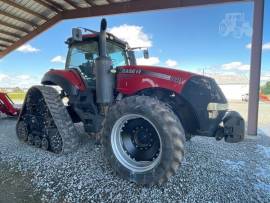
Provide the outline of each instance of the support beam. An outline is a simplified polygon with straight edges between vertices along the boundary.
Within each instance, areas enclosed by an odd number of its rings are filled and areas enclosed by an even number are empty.
[[[249,95],[248,118],[248,127],[247,131],[248,135],[257,135],[258,118],[259,98],[260,85],[261,65],[262,44],[263,36],[263,29],[264,7],[264,0],[254,0],[254,4],[253,25],[252,48],[251,53],[251,62],[249,90]]]
[[[79,6],[70,0],[65,0],[63,1],[70,5],[74,8],[76,9],[77,8],[81,8]]]
[[[60,4],[54,1],[48,0],[42,0],[45,2],[57,8],[58,9],[63,11],[64,9]]]
[[[0,24],[7,27],[20,31],[25,33],[29,33],[30,31],[24,28],[10,24],[5,22],[1,20],[0,19]]]
[[[61,20],[61,14],[57,14],[57,15],[50,19],[51,20],[43,24],[36,29],[34,30],[29,34],[23,37],[19,40],[15,42],[15,43],[8,47],[3,51],[0,52],[0,58],[4,56],[13,50],[24,44],[26,42],[33,38],[39,34],[43,32],[49,28],[54,25]],[[1,29],[0,31],[1,33]]]
[[[23,37],[19,35],[12,32],[7,31],[3,30],[0,30],[0,33],[5,35],[14,37],[19,39],[19,38]]]
[[[51,10],[57,13],[59,13],[59,10],[55,7],[44,1],[40,0],[34,0],[35,2],[45,7],[46,8]]]
[[[25,12],[38,17],[44,20],[48,20],[47,17],[44,16],[25,7],[20,5],[20,4],[13,2],[15,1],[5,0],[0,0],[3,2],[11,6],[21,10]]]
[[[9,38],[0,37],[0,40],[6,42],[10,43],[14,43],[15,41],[16,40],[7,39]]]
[[[154,10],[158,10],[172,8],[176,8],[194,6],[200,6],[210,4],[226,3],[231,2],[229,3],[238,2],[249,2],[251,1],[243,0],[199,0],[201,1],[195,0],[147,0],[147,4],[144,0],[134,0],[132,1],[115,3],[107,5],[104,5],[87,8],[81,8],[74,10],[65,10],[62,14],[64,19],[82,18],[86,17],[90,17],[104,15],[108,15],[124,13],[135,12]]]
[[[0,47],[6,48],[7,47],[9,46],[5,44],[1,44],[0,42]]]
[[[34,23],[28,20],[24,19],[20,17],[18,17],[16,16],[1,10],[0,9],[0,14],[4,16],[7,16],[8,17],[24,23],[33,26],[31,27],[36,27],[38,26]]]
[[[93,6],[95,6],[95,2],[94,4],[93,0],[84,0],[86,3],[92,7]]]

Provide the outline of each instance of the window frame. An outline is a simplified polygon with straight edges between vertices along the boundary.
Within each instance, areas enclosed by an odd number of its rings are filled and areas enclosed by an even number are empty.
[[[71,59],[72,47],[77,45],[84,44],[91,41],[96,41],[98,44],[98,37],[94,38],[90,38],[83,40],[84,41],[69,44],[69,47],[66,59],[65,68],[66,69],[70,69],[70,63]],[[126,44],[125,45],[113,40],[110,40],[108,37],[107,41],[124,50],[122,51],[126,54],[124,55],[125,59],[125,62],[128,63],[124,65],[129,65],[131,64],[129,54],[128,56],[128,52]],[[98,47],[98,53],[99,51],[99,45]],[[116,68],[115,66],[114,68]]]

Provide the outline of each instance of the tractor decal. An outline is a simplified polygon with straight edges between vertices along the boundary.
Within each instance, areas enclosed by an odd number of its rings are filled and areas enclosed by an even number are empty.
[[[119,73],[130,74],[139,74],[146,75],[157,78],[166,80],[171,81],[178,84],[182,84],[184,80],[184,79],[180,77],[176,77],[171,75],[163,74],[165,73],[160,73],[152,71],[137,69],[121,69],[120,68]]]

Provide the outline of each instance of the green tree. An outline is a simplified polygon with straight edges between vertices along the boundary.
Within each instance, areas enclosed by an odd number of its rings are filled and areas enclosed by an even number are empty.
[[[266,95],[270,95],[270,81],[269,81],[264,85],[262,86],[261,91],[262,93]]]

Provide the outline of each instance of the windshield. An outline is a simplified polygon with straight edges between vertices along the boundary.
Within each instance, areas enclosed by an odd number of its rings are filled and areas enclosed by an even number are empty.
[[[77,68],[84,73],[85,72],[87,72],[81,67],[84,66],[89,65],[93,65],[94,61],[98,56],[98,42],[93,40],[88,42],[80,43],[72,45],[69,51],[66,64],[66,68]],[[113,67],[114,68],[118,66],[128,65],[128,57],[127,57],[125,48],[118,45],[118,44],[108,41],[107,44],[107,55],[112,59],[112,63]]]

